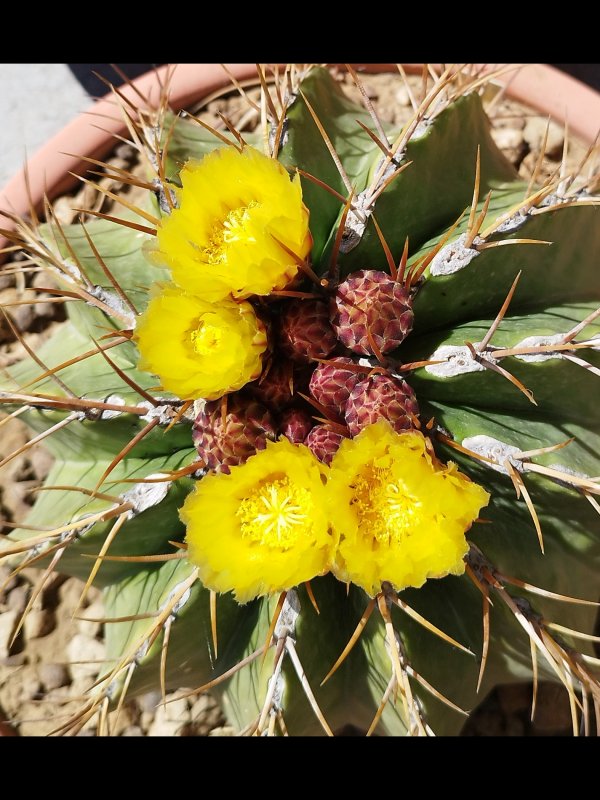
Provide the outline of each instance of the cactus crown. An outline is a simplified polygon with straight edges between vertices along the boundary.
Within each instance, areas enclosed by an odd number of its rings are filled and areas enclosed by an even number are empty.
[[[80,712],[57,730],[74,731],[94,713],[121,705],[127,693],[191,686],[219,691],[229,720],[245,733],[333,733],[349,723],[369,732],[424,734],[456,732],[482,689],[531,675],[561,680],[571,699],[574,732],[590,730],[590,702],[600,704],[592,639],[599,560],[600,422],[594,384],[600,373],[600,298],[596,262],[600,239],[595,198],[575,174],[524,184],[492,141],[480,94],[486,82],[466,65],[455,65],[425,81],[422,98],[401,131],[381,122],[364,92],[364,108],[348,99],[326,69],[290,67],[263,86],[259,131],[243,134],[225,119],[225,129],[168,110],[166,86],[158,107],[127,110],[130,138],[149,163],[149,178],[116,176],[146,190],[139,202],[116,196],[124,209],[115,215],[98,212],[79,224],[62,225],[48,205],[45,225],[19,219],[12,240],[53,276],[69,303],[67,324],[37,352],[9,370],[0,399],[10,408],[23,407],[22,417],[56,458],[42,492],[24,525],[3,539],[0,559],[44,569],[37,592],[55,569],[105,589],[107,667]]]

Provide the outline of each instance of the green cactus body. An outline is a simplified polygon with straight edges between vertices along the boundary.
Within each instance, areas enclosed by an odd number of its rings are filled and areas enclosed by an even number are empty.
[[[46,485],[79,488],[42,492],[26,524],[60,531],[33,551],[26,543],[40,534],[24,527],[10,536],[14,555],[86,580],[98,552],[125,559],[100,561],[93,582],[104,589],[107,618],[140,617],[106,625],[107,668],[90,705],[155,688],[209,685],[221,696],[226,715],[240,731],[268,730],[267,719],[283,719],[289,734],[317,734],[351,725],[367,731],[383,703],[377,732],[453,734],[460,729],[465,715],[490,686],[532,677],[532,645],[538,649],[535,672],[600,698],[591,643],[547,628],[547,621],[589,636],[594,631],[595,605],[562,602],[535,589],[587,600],[597,600],[600,544],[597,496],[600,490],[600,420],[595,385],[600,367],[597,256],[600,240],[596,202],[582,192],[566,198],[550,193],[519,213],[528,191],[492,141],[478,93],[463,93],[423,120],[393,164],[399,172],[369,207],[383,159],[381,149],[355,120],[373,129],[370,114],[346,98],[325,69],[315,67],[305,76],[287,110],[278,160],[327,184],[334,194],[302,176],[303,199],[310,211],[313,271],[333,283],[358,270],[391,270],[374,219],[397,265],[408,236],[414,328],[398,348],[385,356],[385,367],[406,377],[418,400],[422,425],[434,419],[428,431],[439,459],[452,462],[491,494],[491,501],[469,533],[468,573],[434,580],[399,594],[372,600],[357,586],[347,587],[329,573],[291,591],[284,600],[272,595],[239,606],[230,594],[218,595],[212,621],[210,592],[196,580],[195,567],[168,542],[182,542],[185,532],[177,512],[202,471],[194,468],[190,410],[171,426],[182,403],[164,392],[155,407],[138,390],[153,396],[157,378],[139,369],[137,347],[128,339],[100,353],[62,367],[63,362],[115,341],[146,306],[150,284],[168,278],[167,270],[147,266],[153,234],[105,220],[67,226],[45,225],[24,245],[68,287],[76,285],[104,303],[72,302],[66,327],[40,349],[38,364],[29,359],[12,369],[4,393],[62,396],[67,410],[34,398],[23,416],[36,434],[60,426],[45,442],[56,459]],[[176,185],[178,164],[210,153],[223,142],[193,122],[181,118],[167,139],[166,175]],[[317,115],[352,185],[363,219],[346,216],[346,235],[339,239],[346,185],[312,116]],[[398,635],[398,660],[392,658],[381,604],[387,606]],[[513,297],[491,339],[479,350],[519,272]],[[362,633],[329,681],[321,683],[361,623]],[[492,195],[478,237],[464,245],[491,189]],[[469,215],[479,150],[479,200]],[[487,227],[512,210],[504,226],[481,238]],[[71,410],[69,395],[98,403]],[[172,560],[128,561],[127,557],[171,555]],[[152,196],[144,208],[151,217],[161,214]],[[243,134],[248,144],[262,145],[259,134]],[[486,661],[478,696],[478,677],[483,654]],[[312,696],[326,723],[310,709]],[[129,306],[115,289],[114,281],[128,296]],[[467,209],[448,239],[446,232]],[[386,130],[389,145],[399,132]],[[539,242],[503,244],[517,238]],[[404,372],[401,365],[423,363]]]

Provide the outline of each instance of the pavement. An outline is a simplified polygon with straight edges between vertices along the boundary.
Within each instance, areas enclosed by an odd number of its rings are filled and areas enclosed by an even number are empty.
[[[74,76],[66,64],[0,64],[0,117],[2,124],[0,131],[0,187],[6,184],[13,175],[21,169],[27,157],[33,155],[39,147],[73,118],[90,107],[93,101]]]

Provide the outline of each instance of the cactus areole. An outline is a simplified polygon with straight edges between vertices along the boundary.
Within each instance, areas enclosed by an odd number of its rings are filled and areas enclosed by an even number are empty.
[[[56,458],[46,484],[24,525],[4,538],[0,559],[91,579],[105,594],[107,662],[82,714],[104,713],[128,693],[208,686],[220,695],[230,724],[249,734],[329,734],[351,725],[369,734],[454,734],[483,691],[497,684],[542,675],[570,687],[574,731],[590,729],[590,706],[600,706],[600,686],[590,642],[600,584],[600,411],[596,400],[600,361],[599,200],[577,174],[526,186],[493,143],[479,91],[481,78],[457,64],[426,85],[419,109],[400,131],[380,121],[369,100],[364,107],[348,99],[326,68],[289,69],[261,103],[263,125],[253,134],[171,115],[165,97],[156,109],[129,110],[133,141],[148,157],[147,196],[117,213],[71,225],[21,223],[12,238],[69,296],[68,323],[35,354],[12,368],[2,388],[2,402],[15,407]],[[77,716],[61,729],[77,728]]]

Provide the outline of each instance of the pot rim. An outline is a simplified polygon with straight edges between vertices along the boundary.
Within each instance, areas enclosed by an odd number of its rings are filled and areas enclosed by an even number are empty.
[[[45,196],[51,200],[72,187],[76,180],[69,172],[80,174],[88,167],[82,157],[101,158],[114,146],[116,135],[122,135],[126,129],[125,121],[114,116],[115,98],[110,94],[99,100],[87,111],[77,116],[35,153],[24,168],[17,173],[0,192],[0,211],[5,210],[20,217],[27,214],[32,205],[38,211],[42,205]],[[600,94],[579,81],[546,64],[514,65],[516,71],[506,82],[506,96],[522,102],[564,124],[568,112],[569,129],[589,144],[593,142],[600,127]],[[231,81],[220,64],[178,64],[164,66],[147,73],[119,88],[119,94],[131,101],[139,100],[138,92],[150,101],[157,99],[169,72],[171,73],[169,103],[174,112],[200,101]],[[227,69],[239,82],[257,77],[256,64],[226,64]],[[381,72],[395,70],[395,64],[353,64],[358,72]],[[406,71],[414,74],[422,71],[422,64],[404,64]],[[508,64],[477,65],[488,71],[512,66]],[[13,228],[11,221],[6,216],[0,225]],[[98,116],[103,116],[103,129],[97,127]],[[0,249],[9,243],[0,236]],[[66,155],[76,152],[80,155]]]

